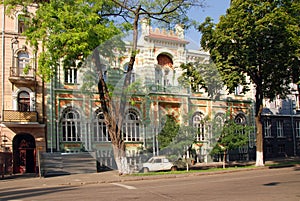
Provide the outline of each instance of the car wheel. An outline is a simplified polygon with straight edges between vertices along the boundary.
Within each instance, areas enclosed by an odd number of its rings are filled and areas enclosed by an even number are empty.
[[[177,166],[173,166],[171,169],[171,171],[177,171]]]
[[[144,167],[142,170],[143,173],[145,173],[149,172],[149,169]]]

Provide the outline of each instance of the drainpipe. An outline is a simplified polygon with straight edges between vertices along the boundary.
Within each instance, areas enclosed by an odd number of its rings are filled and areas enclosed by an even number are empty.
[[[4,38],[5,30],[5,11],[4,0],[3,0],[3,4],[2,19],[2,76],[1,74],[2,78],[2,84],[1,95],[2,101],[1,99],[2,103],[1,116],[1,121],[3,121],[4,107],[4,92],[5,88],[4,86],[5,82],[4,78],[5,66],[4,68],[5,62],[5,36]]]
[[[53,125],[54,127],[53,123],[54,125],[53,114],[53,105],[54,107],[53,100],[53,78],[51,75],[50,86],[50,123],[51,121],[50,126],[51,124],[50,129],[50,141],[51,143],[50,152],[53,153],[53,131],[54,133]]]
[[[297,152],[296,149],[296,139],[295,135],[294,120],[293,116],[294,114],[293,103],[293,99],[289,100],[291,101],[290,105],[291,109],[291,123],[293,139],[293,146],[294,156],[298,155],[295,153]]]

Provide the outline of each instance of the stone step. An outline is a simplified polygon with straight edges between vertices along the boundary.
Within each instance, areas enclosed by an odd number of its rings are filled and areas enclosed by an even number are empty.
[[[61,153],[45,153],[41,154],[41,172],[44,177],[51,176],[70,174],[76,174],[93,173],[97,172],[97,167],[96,160],[93,156],[93,153],[84,152],[82,153],[67,153],[69,154]]]

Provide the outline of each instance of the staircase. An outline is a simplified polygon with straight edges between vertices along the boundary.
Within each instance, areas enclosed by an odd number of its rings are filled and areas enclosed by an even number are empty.
[[[96,160],[93,156],[93,153],[88,152],[74,153],[62,153],[56,152],[58,153],[42,153],[41,156],[41,173],[44,177],[61,175],[76,174],[93,173],[97,172],[96,164]]]
[[[97,171],[96,164],[96,160],[93,156],[93,153],[87,152],[83,152],[81,153],[63,153],[62,156],[63,167],[64,171],[68,172],[71,174],[94,173],[98,172]]]

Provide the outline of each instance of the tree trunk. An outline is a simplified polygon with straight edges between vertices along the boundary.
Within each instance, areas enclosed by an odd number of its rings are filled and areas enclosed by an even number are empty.
[[[257,129],[256,132],[256,166],[264,166],[263,151],[263,134],[262,123],[259,115],[255,117],[256,129]]]
[[[120,147],[115,144],[112,144],[113,147],[114,157],[119,173],[119,175],[128,174],[130,173],[130,169],[128,165],[127,160],[125,148]],[[124,146],[123,144],[122,146]]]
[[[224,153],[223,156],[223,169],[227,168],[226,167],[226,151],[222,152]]]
[[[261,115],[263,108],[263,103],[262,105],[263,99],[263,93],[260,85],[256,87],[256,103],[255,114],[256,132],[256,166],[264,166],[263,151],[263,131],[261,119]]]
[[[110,96],[108,88],[106,84],[103,76],[102,69],[100,69],[99,74],[98,87],[98,91],[101,104],[101,108],[104,116],[105,123],[107,127],[110,136],[113,149],[114,157],[118,170],[120,175],[129,173],[129,170],[127,162],[125,146],[125,143],[123,139],[122,133],[123,115],[126,102],[126,98],[122,100],[120,97],[113,97],[116,99],[120,99],[119,101],[115,100],[113,102]],[[97,48],[94,51],[93,58],[96,66],[101,68],[100,54]]]

